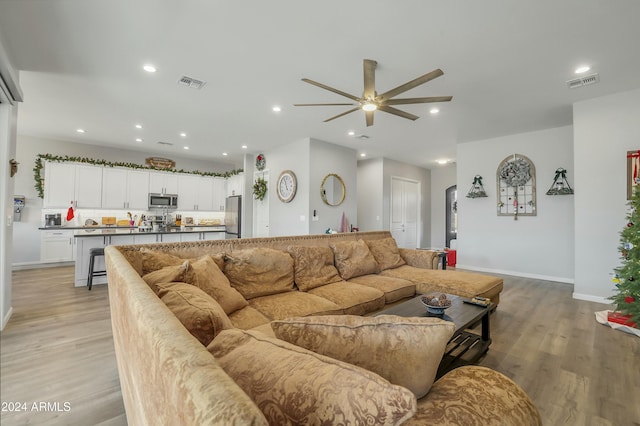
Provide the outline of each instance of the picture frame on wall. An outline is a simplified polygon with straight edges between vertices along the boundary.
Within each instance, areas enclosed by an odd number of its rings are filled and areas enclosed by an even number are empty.
[[[631,199],[634,187],[640,184],[640,150],[635,150],[633,151],[627,151],[627,200]]]

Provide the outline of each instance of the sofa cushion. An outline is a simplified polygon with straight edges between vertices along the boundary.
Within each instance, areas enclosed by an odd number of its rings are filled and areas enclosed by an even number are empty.
[[[186,274],[190,267],[189,262],[182,259],[183,263],[172,266],[167,266],[152,272],[145,274],[142,278],[157,295],[158,292],[157,284],[161,283],[176,282],[183,282]]]
[[[426,424],[449,425],[471,424],[478,425],[513,426],[541,426],[542,422],[537,409],[527,394],[514,382],[503,374],[485,367],[475,366],[464,366],[455,369],[446,374],[434,383],[427,397],[418,401],[418,410],[415,416],[404,424],[410,426],[421,426]]]
[[[161,299],[191,334],[195,337],[204,345],[208,345],[219,332],[225,329],[233,328],[232,324],[222,308],[215,300],[198,288],[190,284],[178,282],[157,284],[158,295]]]
[[[366,243],[379,266],[380,270],[392,269],[407,264],[400,255],[399,249],[394,238],[383,238],[381,239],[372,239],[366,240]]]
[[[181,264],[187,260],[167,253],[160,250],[153,250],[145,248],[141,248],[139,253],[140,253],[142,268],[142,274],[143,276],[149,273],[163,268],[167,266],[173,266]]]
[[[377,274],[371,274],[350,279],[348,282],[355,283],[377,289],[381,291],[385,294],[385,303],[387,304],[395,302],[402,299],[414,296],[416,292],[416,285],[410,281],[404,279],[385,276]]]
[[[318,353],[356,365],[378,374],[391,382],[408,388],[419,398],[427,394],[435,377],[446,346],[455,329],[455,325],[451,322],[431,317],[420,318],[416,317],[405,318],[392,315],[383,315],[375,317],[342,315],[293,318],[271,323],[276,337]]]
[[[251,248],[249,249],[241,250],[225,255],[224,273],[229,279],[231,285],[241,293],[244,298],[248,300],[257,297],[293,291],[293,258],[286,252],[269,248]]]
[[[251,306],[248,306],[236,311],[229,315],[229,318],[234,327],[245,330],[254,328],[269,323],[270,319]]]
[[[184,277],[183,281],[195,285],[217,301],[224,310],[227,315],[245,307],[249,304],[240,293],[231,286],[228,279],[217,265],[211,256],[206,255],[190,262],[190,267]]]
[[[249,300],[250,306],[256,309],[271,320],[297,316],[334,314],[342,314],[343,310],[335,303],[321,297],[304,292],[293,291],[290,292],[256,298]]]
[[[344,241],[331,243],[330,246],[334,253],[334,261],[341,277],[345,280],[355,277],[379,272],[378,264],[369,249],[366,243],[361,239],[356,241]]]
[[[309,293],[329,300],[335,303],[342,309],[344,314],[353,315],[364,315],[368,313],[382,309],[385,304],[385,297],[382,291],[369,287],[343,281],[340,281],[335,283],[329,284],[310,290]]]
[[[236,330],[222,331],[207,348],[221,366],[260,408],[270,424],[277,425],[367,424],[384,425],[400,424],[410,418],[416,410],[417,402],[414,395],[406,389],[392,384],[373,373],[360,368],[263,335],[259,332]]]
[[[294,280],[297,286],[300,291],[307,291],[314,288],[342,280],[337,270],[334,265],[334,256],[333,252],[329,247],[323,246],[289,246],[288,251],[294,260]]]
[[[477,296],[492,298],[492,302],[497,303],[499,294],[503,288],[503,279],[499,277],[482,274],[461,271],[424,269],[406,265],[394,269],[383,271],[382,275],[405,279],[415,283],[417,292],[422,293],[435,292],[448,293],[470,298]]]

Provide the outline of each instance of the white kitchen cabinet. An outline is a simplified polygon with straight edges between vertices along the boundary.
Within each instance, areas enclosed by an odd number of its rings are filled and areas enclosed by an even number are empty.
[[[181,233],[180,236],[180,241],[182,242],[186,242],[199,241],[200,239],[201,233],[199,232],[195,232],[191,233]]]
[[[149,193],[172,194],[179,194],[178,183],[178,174],[171,172],[149,172]]]
[[[224,211],[225,207],[225,201],[227,192],[226,185],[227,180],[224,178],[218,177],[213,178],[213,190],[212,211]]]
[[[149,172],[145,171],[131,170],[117,168],[103,167],[103,178],[102,208],[140,210],[147,210],[148,206],[149,180]]]
[[[140,233],[134,235],[134,244],[148,244],[157,242],[158,240],[157,234],[152,234]]]
[[[205,232],[203,233],[204,237],[203,240],[221,240],[225,239],[225,232]]]
[[[227,180],[227,196],[239,195],[243,195],[244,191],[244,177],[243,172],[230,177]]]
[[[213,204],[214,182],[213,178],[204,176],[194,175],[180,175],[178,180],[179,186],[178,208],[181,210],[192,211],[210,211],[214,210]]]
[[[45,162],[45,176],[43,208],[69,208],[73,200],[75,208],[101,208],[102,200],[102,167],[69,163]]]
[[[162,239],[159,241],[167,243],[166,242],[170,243],[175,242],[181,242],[181,234],[179,233],[166,233],[162,234],[158,234],[158,236]]]
[[[74,239],[72,230],[53,229],[49,230],[45,230],[41,232],[41,244],[40,261],[43,263],[62,262],[73,261],[75,256],[74,253]]]

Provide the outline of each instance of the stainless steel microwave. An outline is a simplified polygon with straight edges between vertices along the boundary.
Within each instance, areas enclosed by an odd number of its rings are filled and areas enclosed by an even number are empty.
[[[178,194],[167,194],[153,193],[149,193],[149,201],[148,205],[149,209],[157,209],[162,208],[173,209],[177,209],[178,205]]]

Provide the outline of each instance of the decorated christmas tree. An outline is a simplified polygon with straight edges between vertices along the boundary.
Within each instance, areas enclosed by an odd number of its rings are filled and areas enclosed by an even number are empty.
[[[621,233],[621,243],[619,249],[622,256],[623,265],[615,270],[614,282],[616,283],[617,290],[617,294],[611,297],[620,313],[630,316],[630,321],[634,322],[636,326],[640,325],[640,190],[636,187],[630,201],[630,212],[627,216],[628,223]]]

